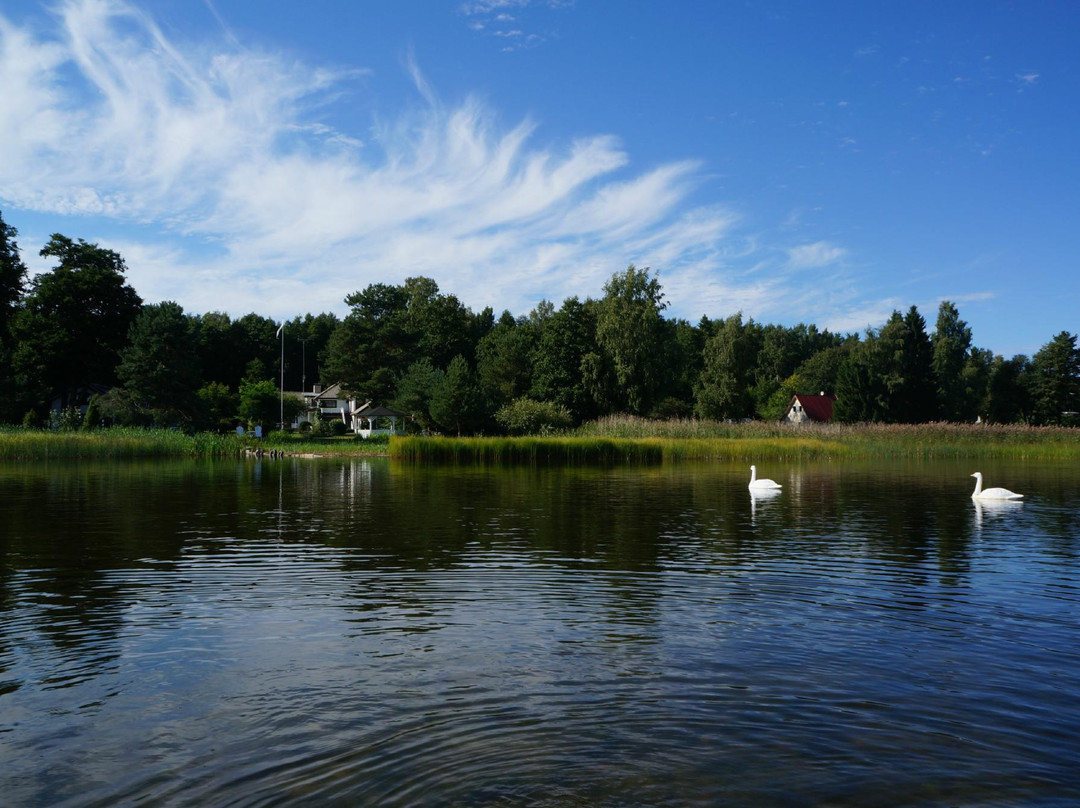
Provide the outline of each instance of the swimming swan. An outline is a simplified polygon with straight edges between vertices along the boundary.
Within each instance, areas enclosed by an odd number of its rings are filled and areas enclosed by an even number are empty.
[[[764,478],[759,480],[757,477],[756,465],[751,465],[751,479],[749,485],[749,489],[764,490],[780,489],[782,486],[771,479]]]
[[[990,500],[1015,500],[1023,498],[1024,495],[1015,493],[1006,489],[997,487],[993,488],[983,489],[983,477],[980,472],[976,472],[971,475],[976,478],[976,485],[972,497],[973,499]]]

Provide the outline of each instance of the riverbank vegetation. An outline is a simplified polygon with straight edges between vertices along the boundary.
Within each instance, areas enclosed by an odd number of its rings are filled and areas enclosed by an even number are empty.
[[[1025,460],[1080,460],[1080,432],[1073,428],[1008,425],[965,425],[941,423],[918,425],[807,425],[796,427],[764,422],[736,423],[682,419],[662,421],[623,416],[600,419],[564,433],[510,437],[383,436],[362,440],[355,438],[323,438],[275,432],[263,439],[211,433],[184,434],[176,430],[118,428],[90,431],[62,431],[10,427],[0,428],[0,460],[163,457],[235,457],[254,454],[294,457],[387,456],[410,462],[576,464],[658,463],[709,460],[795,460],[923,458],[991,458]]]
[[[659,463],[704,460],[817,460],[847,458],[874,459],[986,458],[1044,460],[1080,460],[1080,432],[1073,428],[1008,425],[969,425],[937,423],[919,425],[845,424],[792,426],[766,422],[732,423],[683,419],[659,421],[623,416],[589,422],[565,437],[479,438],[458,439],[413,437],[391,439],[390,455],[412,461],[457,462],[586,462],[590,461]]]
[[[813,324],[762,324],[733,311],[709,312],[696,323],[663,316],[668,306],[657,273],[632,266],[613,273],[597,299],[540,300],[528,314],[472,310],[428,277],[410,277],[400,284],[374,283],[345,297],[348,315],[309,314],[280,323],[254,312],[235,319],[222,312],[188,314],[174,301],[146,304],[125,279],[126,263],[115,251],[55,233],[40,253],[56,266],[30,279],[15,241],[17,231],[0,220],[0,423],[71,429],[86,425],[177,427],[180,432],[218,432],[290,422],[311,382],[341,385],[337,405],[312,408],[309,424],[317,434],[347,427],[346,401],[371,402],[406,414],[410,432],[452,435],[557,434],[622,413],[661,422],[779,421],[795,394],[835,394],[834,421],[846,423],[990,422],[995,424],[1076,425],[1080,416],[1080,349],[1072,333],[1057,333],[1032,356],[1002,357],[978,346],[954,304],[943,301],[931,332],[915,305],[862,333],[832,333]]]

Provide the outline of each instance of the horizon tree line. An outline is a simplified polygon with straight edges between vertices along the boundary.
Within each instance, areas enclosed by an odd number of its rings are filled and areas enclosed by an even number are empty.
[[[373,283],[345,297],[348,315],[304,314],[282,324],[254,312],[235,319],[222,312],[190,314],[174,301],[146,304],[126,280],[126,263],[117,252],[55,233],[39,253],[55,262],[54,268],[30,279],[16,243],[17,231],[0,219],[0,422],[34,424],[79,419],[77,407],[91,390],[98,392],[84,421],[226,430],[238,422],[273,424],[280,419],[280,386],[291,392],[338,382],[347,393],[406,412],[420,429],[458,434],[532,431],[569,426],[610,414],[731,420],[781,418],[794,394],[835,393],[834,417],[841,422],[917,423],[939,421],[1075,425],[1080,404],[1080,351],[1075,334],[1059,332],[1033,356],[1003,357],[974,345],[972,333],[951,301],[941,302],[932,332],[915,305],[863,333],[838,334],[802,323],[792,327],[744,320],[742,313],[692,323],[663,315],[667,305],[657,274],[631,265],[610,277],[598,299],[569,297],[558,307],[543,299],[527,314],[474,312],[428,277],[409,277],[401,284]]]

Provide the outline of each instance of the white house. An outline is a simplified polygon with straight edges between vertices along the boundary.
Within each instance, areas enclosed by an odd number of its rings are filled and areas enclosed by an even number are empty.
[[[291,426],[295,431],[304,420],[310,423],[340,421],[348,431],[363,438],[384,434],[403,434],[405,414],[383,407],[373,405],[371,401],[360,402],[346,394],[338,382],[324,388],[316,383],[310,391],[289,394],[302,399],[305,405],[304,410],[296,416]]]

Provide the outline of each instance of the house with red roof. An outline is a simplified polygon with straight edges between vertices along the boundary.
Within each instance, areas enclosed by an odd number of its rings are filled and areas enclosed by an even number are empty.
[[[793,396],[782,420],[789,423],[796,424],[811,422],[827,422],[831,420],[833,412],[833,404],[838,397],[822,392],[816,395],[798,394]]]

